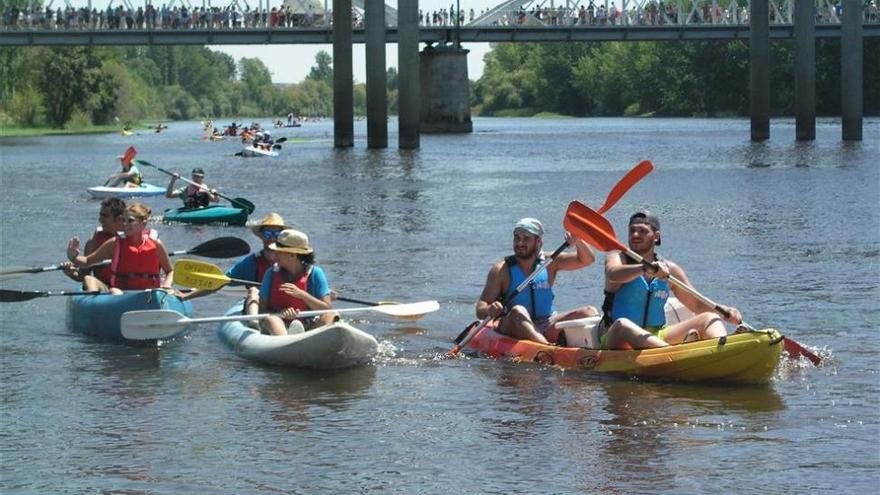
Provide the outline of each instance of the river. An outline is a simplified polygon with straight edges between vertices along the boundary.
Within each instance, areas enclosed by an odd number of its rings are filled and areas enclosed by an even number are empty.
[[[61,261],[71,235],[87,236],[95,226],[99,203],[85,193],[115,170],[115,156],[134,144],[141,159],[185,173],[197,165],[207,171],[206,183],[258,205],[252,221],[273,210],[309,235],[332,286],[342,294],[361,299],[406,301],[439,300],[442,309],[416,322],[403,323],[376,315],[353,322],[379,339],[381,353],[371,365],[338,372],[308,372],[254,365],[228,352],[208,325],[155,351],[101,342],[69,332],[63,296],[0,305],[0,493],[62,493],[213,494],[316,493],[868,493],[880,486],[880,386],[878,356],[880,348],[880,119],[866,119],[862,143],[841,143],[839,120],[819,119],[816,142],[795,143],[793,120],[773,120],[771,142],[750,143],[748,119],[476,119],[471,135],[422,136],[420,151],[398,151],[395,120],[391,120],[388,150],[367,151],[365,122],[356,123],[356,148],[334,151],[330,120],[272,133],[292,138],[275,159],[238,159],[236,142],[204,142],[198,122],[172,123],[165,133],[0,139],[0,266],[43,266]],[[770,385],[734,387],[631,380],[479,358],[441,359],[452,338],[474,319],[473,306],[492,262],[511,252],[511,228],[519,217],[532,216],[544,221],[548,251],[560,244],[565,207],[573,198],[598,206],[623,173],[642,159],[651,159],[656,167],[607,214],[620,235],[630,212],[647,206],[661,217],[664,238],[660,252],[682,265],[698,289],[719,302],[736,306],[754,326],[773,326],[826,358],[823,367],[785,360]],[[558,276],[556,307],[601,303],[602,263]],[[223,234],[259,243],[246,227],[159,225],[160,234],[171,250],[182,250]],[[57,272],[2,281],[4,289],[74,290],[74,285]],[[195,316],[220,316],[241,294],[225,291],[195,301]],[[157,215],[179,202],[160,198],[147,201]],[[146,181],[166,185],[166,177],[146,168]]]

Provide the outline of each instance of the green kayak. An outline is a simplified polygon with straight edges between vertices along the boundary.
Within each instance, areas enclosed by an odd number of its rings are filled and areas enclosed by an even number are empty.
[[[215,205],[202,208],[182,208],[170,209],[165,211],[163,220],[166,222],[177,222],[195,224],[221,223],[231,225],[245,225],[249,214],[243,209],[227,206]]]

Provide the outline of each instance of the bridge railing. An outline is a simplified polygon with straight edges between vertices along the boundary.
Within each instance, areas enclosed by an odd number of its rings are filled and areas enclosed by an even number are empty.
[[[284,6],[267,8],[241,8],[236,0],[223,7],[216,6],[157,8],[150,3],[134,8],[130,2],[112,7],[113,1],[104,9],[79,7],[33,9],[3,8],[0,30],[199,30],[270,29],[327,28],[332,25],[332,13],[328,11],[294,11]],[[554,3],[543,0],[525,0],[520,3],[509,1],[506,5],[519,4],[516,8],[497,7],[477,15],[473,8],[463,9],[458,13],[463,26],[471,28],[486,27],[580,27],[584,28],[677,26],[714,25],[749,25],[749,5],[747,0],[620,0],[620,7],[615,0],[558,0]],[[816,24],[839,24],[842,11],[840,0],[815,0]],[[769,0],[770,24],[791,25],[793,20],[794,0]],[[448,27],[455,24],[455,12],[441,9],[432,11],[420,11],[419,22],[422,27]],[[880,24],[880,0],[872,0],[864,6],[863,19],[866,24]],[[359,29],[364,27],[363,9],[353,8],[351,17],[353,27]]]

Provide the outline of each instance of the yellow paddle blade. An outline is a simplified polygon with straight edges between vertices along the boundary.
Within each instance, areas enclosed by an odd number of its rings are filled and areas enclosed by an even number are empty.
[[[220,268],[213,264],[201,261],[189,259],[182,259],[175,262],[174,267],[174,282],[179,285],[191,288],[209,290],[217,290],[228,284],[232,280],[226,276]]]

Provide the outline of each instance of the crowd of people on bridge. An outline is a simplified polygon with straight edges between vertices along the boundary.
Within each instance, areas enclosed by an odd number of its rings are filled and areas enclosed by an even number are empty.
[[[307,9],[291,9],[290,4],[277,7],[251,9],[249,5],[243,9],[234,1],[228,6],[199,7],[175,6],[169,8],[165,3],[158,9],[150,3],[133,9],[121,4],[114,7],[112,2],[104,9],[69,6],[52,10],[51,3],[44,8],[29,9],[6,5],[2,13],[2,29],[75,30],[161,30],[318,27],[332,24],[332,11],[316,10],[310,3]],[[625,9],[618,7],[616,1],[587,0],[560,6],[536,5],[503,12],[495,12],[485,9],[478,14],[473,8],[456,10],[454,4],[447,9],[419,12],[419,24],[425,27],[455,26],[456,13],[462,26],[486,17],[490,16],[492,26],[643,26],[693,24],[746,24],[750,21],[748,7],[731,0],[696,3],[691,0],[629,2]],[[839,23],[842,13],[841,0],[832,5],[827,3],[816,10],[816,23]],[[770,23],[792,23],[791,1],[781,8],[772,0],[769,4]],[[864,23],[880,23],[880,0],[871,0],[864,5]],[[351,17],[353,28],[364,28],[364,11],[354,8]]]

